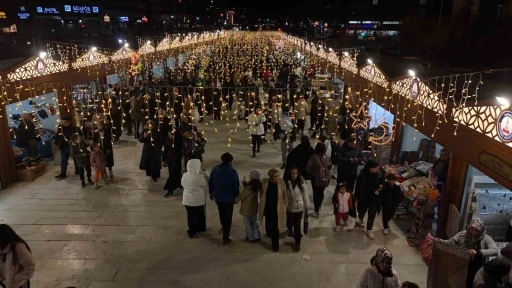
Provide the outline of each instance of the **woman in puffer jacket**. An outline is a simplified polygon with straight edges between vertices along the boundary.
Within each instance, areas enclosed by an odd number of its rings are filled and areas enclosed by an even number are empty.
[[[183,198],[182,202],[187,211],[187,219],[189,228],[187,232],[190,238],[192,238],[198,233],[206,231],[205,198],[206,200],[205,192],[208,185],[204,175],[201,172],[201,162],[197,159],[191,159],[187,164],[187,172],[182,176],[181,183],[183,190]]]
[[[393,257],[390,251],[386,248],[382,247],[376,251],[376,255],[371,258],[370,262],[371,266],[364,269],[362,273],[356,286],[356,288],[400,288],[401,284],[397,273],[392,267],[392,263]]]
[[[302,218],[305,211],[307,215],[310,204],[308,194],[305,183],[301,176],[298,168],[295,166],[287,170],[283,179],[285,183],[289,201],[288,202],[286,210],[287,218],[286,223],[288,235],[290,237],[294,237],[295,241],[295,245],[293,248],[294,252],[300,252],[300,247],[302,235],[301,230]]]

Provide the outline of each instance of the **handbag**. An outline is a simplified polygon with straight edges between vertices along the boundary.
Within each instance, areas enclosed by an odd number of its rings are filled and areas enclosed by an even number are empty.
[[[309,215],[306,213],[304,217],[303,230],[305,235],[307,235],[309,231]]]

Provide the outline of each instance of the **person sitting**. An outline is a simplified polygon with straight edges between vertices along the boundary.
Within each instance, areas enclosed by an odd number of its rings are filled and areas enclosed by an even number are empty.
[[[497,256],[499,251],[494,241],[486,232],[485,226],[483,222],[480,218],[474,218],[469,223],[466,230],[457,233],[454,237],[447,240],[437,239],[437,240],[447,244],[451,244],[467,250],[472,257],[468,266],[466,283],[468,288],[472,288],[474,278],[478,270],[483,266],[485,261],[488,257]]]
[[[472,287],[475,288],[494,288],[505,287],[505,282],[509,282],[507,278],[504,282],[503,278],[509,274],[511,266],[509,262],[503,259],[499,258],[495,258],[487,263],[476,273]]]

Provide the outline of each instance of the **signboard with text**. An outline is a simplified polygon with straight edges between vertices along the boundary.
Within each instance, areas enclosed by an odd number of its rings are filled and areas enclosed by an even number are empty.
[[[99,7],[97,6],[88,6],[70,5],[64,5],[64,10],[66,13],[85,14],[99,14]]]
[[[36,10],[38,14],[59,14],[59,10],[57,8],[51,7],[36,7]]]

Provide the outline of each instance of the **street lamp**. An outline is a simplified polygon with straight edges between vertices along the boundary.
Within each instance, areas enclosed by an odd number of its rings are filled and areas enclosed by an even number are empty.
[[[500,105],[503,106],[510,107],[510,103],[508,99],[506,98],[500,97],[496,97],[497,100]]]
[[[370,59],[367,60],[368,64],[373,64],[373,61]]]
[[[408,72],[411,77],[415,77],[416,76],[415,71],[411,70],[408,70]]]
[[[46,52],[43,51],[39,53],[39,58],[44,59],[47,57],[47,52]]]
[[[129,45],[129,43],[125,43],[124,46],[126,49]]]

